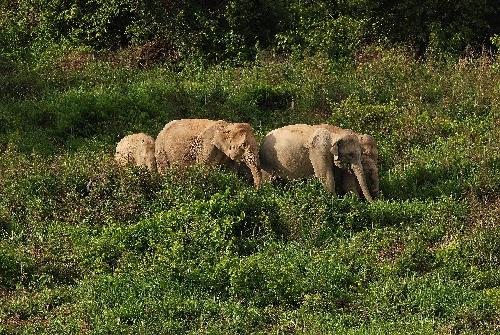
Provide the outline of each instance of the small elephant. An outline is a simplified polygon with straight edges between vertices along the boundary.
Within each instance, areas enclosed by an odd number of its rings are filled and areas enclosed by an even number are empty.
[[[157,136],[155,154],[159,172],[163,173],[167,168],[173,165],[184,167],[197,163],[209,165],[217,165],[234,166],[239,164],[244,165],[250,170],[255,187],[259,187],[261,180],[261,170],[258,152],[258,145],[253,133],[252,127],[247,123],[230,123],[222,120],[194,119],[182,119],[169,122],[160,132]]]
[[[361,158],[361,162],[364,170],[365,176],[370,193],[374,198],[380,195],[379,183],[378,158],[378,150],[376,142],[372,136],[365,134],[360,134],[349,129],[345,129],[331,125],[325,124],[319,125],[335,134],[352,134],[358,137],[362,149]],[[340,194],[345,194],[349,192],[352,192],[362,197],[362,191],[357,179],[353,172],[347,169],[343,169],[335,168],[335,173],[337,188]]]
[[[155,140],[149,135],[142,133],[139,133],[126,136],[120,140],[116,147],[115,160],[117,163],[123,166],[129,164],[147,168],[151,171],[156,171],[155,146]]]
[[[368,189],[361,161],[361,146],[357,136],[347,133],[337,134],[330,131],[321,125],[296,124],[283,127],[272,131],[266,135],[261,146],[260,155],[263,173],[271,176],[287,179],[307,178],[315,175],[330,193],[336,194],[334,165],[343,170],[351,168],[359,182],[363,194],[368,202],[372,202],[372,198]]]

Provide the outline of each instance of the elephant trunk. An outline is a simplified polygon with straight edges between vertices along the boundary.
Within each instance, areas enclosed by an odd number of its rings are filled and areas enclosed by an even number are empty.
[[[378,176],[378,169],[374,169],[372,172],[372,178],[371,176],[372,184],[372,190],[371,192],[376,198],[380,196],[380,192]]]
[[[364,170],[361,164],[361,162],[358,162],[351,165],[353,171],[356,177],[361,188],[363,194],[365,198],[369,203],[370,203],[374,202],[370,194],[366,181],[364,173]]]
[[[364,169],[365,176],[367,180],[369,187],[370,193],[372,197],[376,198],[380,195],[378,169],[376,160],[366,157],[362,157],[362,165]]]
[[[244,155],[243,160],[247,166],[250,170],[253,178],[254,184],[256,188],[260,188],[259,187],[261,183],[262,175],[260,164],[258,156],[251,152],[246,152]]]

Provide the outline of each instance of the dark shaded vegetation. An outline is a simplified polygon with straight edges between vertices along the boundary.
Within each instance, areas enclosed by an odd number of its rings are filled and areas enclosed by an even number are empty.
[[[28,57],[40,62],[39,53],[58,53],[60,49],[84,48],[88,53],[132,47],[129,57],[138,67],[147,67],[158,61],[176,62],[197,60],[203,63],[227,62],[240,64],[255,59],[262,50],[280,54],[301,56],[324,52],[332,58],[350,58],[364,44],[397,44],[412,48],[420,56],[433,55],[461,56],[465,51],[479,50],[483,47],[490,49],[496,42],[491,38],[500,32],[500,6],[496,0],[424,1],[352,1],[216,0],[169,1],[101,0],[73,1],[48,0],[29,0],[25,1],[3,1],[0,5],[2,12],[0,19],[0,44],[8,57]],[[46,50],[51,43],[56,46]]]

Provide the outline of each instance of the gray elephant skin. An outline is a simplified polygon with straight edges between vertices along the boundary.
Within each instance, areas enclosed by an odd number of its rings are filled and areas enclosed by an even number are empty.
[[[321,124],[320,126],[337,135],[346,135],[351,134],[357,137],[361,146],[361,161],[369,190],[372,197],[377,197],[380,195],[379,182],[378,157],[378,150],[376,142],[374,138],[367,134],[360,134],[349,129],[345,129],[335,126],[327,124]],[[354,173],[349,169],[341,169],[335,166],[335,175],[337,191],[342,195],[351,192],[361,197],[363,194],[359,183]]]
[[[247,123],[232,123],[221,120],[197,119],[182,119],[169,122],[158,134],[155,147],[155,155],[159,173],[164,173],[169,167],[174,166],[182,168],[198,163],[212,166],[217,165],[233,166],[237,164],[245,165],[250,170],[255,187],[259,187],[261,180],[261,170],[258,152],[258,145],[251,126]]]
[[[316,176],[328,191],[336,195],[335,180],[335,167],[344,170],[351,170],[357,179],[363,195],[368,202],[373,201],[368,188],[361,159],[362,148],[357,135],[347,132],[333,132],[328,129],[328,125],[317,125],[295,124],[276,129],[268,133],[261,144],[260,155],[263,173],[272,177],[278,177],[286,179],[296,179]]]

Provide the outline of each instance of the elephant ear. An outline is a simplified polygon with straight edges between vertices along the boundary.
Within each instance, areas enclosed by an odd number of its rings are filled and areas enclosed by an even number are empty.
[[[196,137],[194,145],[192,146],[194,151],[194,156],[198,162],[207,163],[215,163],[221,159],[223,155],[219,149],[216,143],[218,137],[223,136],[223,132],[227,125],[227,122],[220,120],[212,124],[206,128]]]
[[[325,153],[330,150],[331,146],[331,134],[325,129],[319,128],[313,133],[307,141],[306,143],[306,147],[310,150],[316,150],[324,151]]]
[[[335,161],[339,159],[338,143],[337,145],[336,141],[334,144],[333,142],[330,150],[330,151],[333,156],[334,160]]]
[[[322,127],[317,129],[307,142],[306,147],[309,149],[319,150],[326,155],[329,153],[335,161],[339,159],[339,143],[341,143],[344,138],[344,136],[336,133],[332,133],[328,128]]]
[[[359,141],[361,145],[362,149],[362,154],[369,157],[373,159],[377,159],[378,157],[378,150],[377,145],[375,139],[371,136],[367,134],[363,134],[359,136]]]
[[[309,156],[311,164],[313,167],[315,176],[317,176],[327,190],[335,194],[335,184],[333,168],[333,162],[334,158],[332,154],[336,152],[338,155],[335,142],[332,142],[332,137],[330,132],[326,129],[318,128],[308,140],[305,147],[309,150]]]

